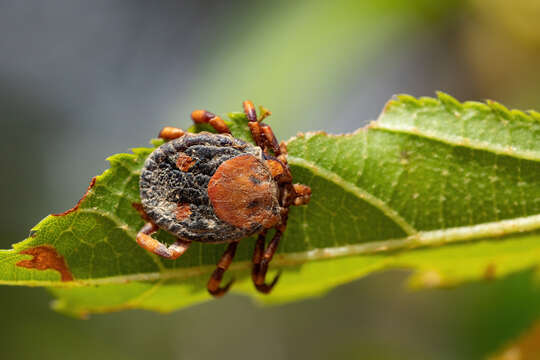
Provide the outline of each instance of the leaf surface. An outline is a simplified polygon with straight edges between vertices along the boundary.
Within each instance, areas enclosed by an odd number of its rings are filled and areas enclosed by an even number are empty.
[[[435,99],[400,96],[389,102],[378,120],[352,134],[338,135],[311,133],[300,135],[288,141],[289,161],[296,182],[310,185],[314,194],[309,205],[291,208],[289,226],[271,266],[273,272],[283,270],[279,284],[270,296],[260,296],[253,290],[249,273],[253,239],[243,240],[228,275],[237,278],[233,291],[252,295],[265,302],[281,302],[322,294],[332,288],[380,269],[395,267],[415,269],[410,282],[417,286],[453,285],[465,281],[493,278],[537,265],[540,255],[540,114],[532,112],[509,111],[499,104],[460,103],[444,93]],[[152,148],[137,148],[130,154],[120,154],[110,157],[111,168],[95,179],[77,206],[66,213],[47,217],[34,228],[28,239],[0,252],[0,283],[49,287],[56,297],[55,309],[76,315],[133,308],[169,311],[210,299],[205,287],[208,278],[224,249],[224,245],[193,244],[187,253],[175,261],[164,260],[145,251],[136,244],[134,237],[144,222],[133,205],[139,203],[138,180],[141,167]],[[235,136],[249,140],[245,116],[231,113],[231,128]],[[161,232],[157,235],[162,241],[171,242],[173,237]]]

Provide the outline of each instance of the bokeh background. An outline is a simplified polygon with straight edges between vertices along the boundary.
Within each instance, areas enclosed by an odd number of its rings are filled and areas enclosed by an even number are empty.
[[[0,180],[0,244],[3,249],[26,237],[30,228],[47,214],[61,212],[73,206],[85,190],[90,179],[107,168],[106,156],[144,145],[165,125],[188,127],[190,110],[202,107],[221,114],[241,110],[241,101],[248,98],[274,111],[269,121],[281,140],[301,131],[324,130],[333,133],[350,132],[375,119],[387,100],[396,92],[426,97],[440,89],[462,100],[494,99],[512,107],[540,109],[540,2],[536,0],[453,0],[217,1],[162,1],[52,0],[48,1],[0,0],[0,121],[2,165]],[[243,359],[478,359],[492,353],[530,326],[540,313],[540,292],[527,271],[499,281],[468,284],[454,289],[410,291],[404,286],[407,271],[391,271],[376,274],[331,291],[326,296],[275,307],[262,307],[241,296],[233,295],[166,315],[135,311],[93,316],[85,321],[72,319],[48,310],[51,297],[44,289],[0,287],[0,358],[5,359]]]

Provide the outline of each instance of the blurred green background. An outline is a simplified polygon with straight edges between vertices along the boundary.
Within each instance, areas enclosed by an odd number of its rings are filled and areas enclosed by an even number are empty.
[[[299,131],[320,130],[336,133],[352,131],[375,119],[387,100],[396,92],[431,97],[437,89],[447,92],[464,101],[491,98],[512,107],[540,109],[540,2],[536,0],[479,0],[469,1],[433,0],[321,1],[105,1],[53,0],[45,2],[0,0],[0,121],[3,170],[0,183],[2,229],[0,243],[3,249],[26,237],[30,228],[46,215],[67,210],[81,197],[91,177],[107,169],[106,156],[145,144],[163,125],[188,126],[190,110],[202,107],[221,114],[241,110],[241,101],[248,98],[271,109],[274,114],[269,120],[280,139],[288,138]],[[93,316],[86,321],[72,319],[48,310],[51,297],[44,289],[0,287],[0,359],[212,359],[217,358],[262,359],[479,359],[491,353],[529,327],[540,314],[540,291],[531,272],[520,273],[503,280],[465,285],[455,289],[408,291],[404,285],[407,271],[394,271],[377,274],[336,289],[323,297],[266,309],[236,294],[167,315],[136,311]]]

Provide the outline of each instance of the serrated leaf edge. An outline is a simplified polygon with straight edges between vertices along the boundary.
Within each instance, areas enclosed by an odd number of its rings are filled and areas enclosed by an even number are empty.
[[[427,106],[431,106],[444,105],[455,109],[456,116],[458,116],[460,111],[471,109],[487,112],[496,112],[499,117],[507,120],[511,120],[517,117],[530,122],[540,122],[540,114],[534,111],[525,112],[518,110],[510,110],[503,105],[494,101],[488,100],[484,103],[471,101],[461,103],[450,95],[441,92],[437,92],[438,98],[423,97],[418,99],[409,95],[396,95],[396,99],[388,101],[379,117],[377,121],[371,122],[368,126],[369,129],[377,129],[385,131],[400,133],[405,133],[426,138],[443,143],[455,146],[464,146],[475,149],[491,152],[495,154],[508,156],[528,160],[540,161],[540,152],[534,151],[525,151],[509,146],[504,147],[487,142],[472,140],[466,137],[458,136],[441,136],[437,131],[428,131],[409,125],[399,125],[394,124],[390,125],[380,121],[391,108],[403,104],[410,104],[419,108]]]

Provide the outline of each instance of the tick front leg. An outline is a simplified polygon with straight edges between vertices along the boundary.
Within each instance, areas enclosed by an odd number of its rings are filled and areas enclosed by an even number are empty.
[[[173,140],[182,136],[185,135],[185,131],[179,128],[167,126],[160,131],[158,137],[163,139],[167,141]]]
[[[265,232],[259,235],[256,243],[253,258],[252,279],[255,286],[258,291],[265,294],[269,293],[275,285],[280,277],[280,273],[277,274],[270,284],[266,284],[265,280],[269,264],[278,247],[282,235],[282,231],[276,229],[276,232],[266,249],[264,248],[266,235]]]
[[[244,112],[248,119],[248,124],[253,138],[257,146],[261,147],[266,154],[268,154],[268,150],[272,150],[278,159],[281,154],[281,148],[270,126],[262,123],[262,120],[271,114],[267,109],[261,107],[262,114],[258,120],[254,105],[251,101],[247,100],[243,102]],[[282,158],[282,162],[286,163],[286,158]]]
[[[267,147],[269,147],[274,152],[275,156],[279,158],[281,154],[281,149],[274,134],[272,129],[269,125],[265,124],[261,124],[261,128]]]
[[[224,120],[212,113],[205,110],[196,110],[191,113],[191,117],[194,123],[199,124],[207,123],[211,125],[218,133],[223,134],[223,133],[227,134],[231,133],[227,125]]]
[[[150,236],[154,233],[159,229],[155,224],[148,222],[141,229],[137,235],[136,239],[138,244],[145,249],[153,253],[168,259],[172,260],[176,259],[186,252],[192,242],[177,239],[176,242],[168,246],[153,238]]]
[[[229,244],[226,250],[217,265],[217,267],[214,271],[208,282],[207,287],[209,293],[215,297],[220,297],[227,293],[234,280],[229,281],[224,287],[220,287],[221,282],[224,274],[230,265],[235,255],[238,243],[237,241]]]
[[[250,100],[243,101],[244,114],[245,113],[248,120],[248,125],[250,129],[251,134],[257,146],[261,147],[265,153],[267,153],[267,149],[266,145],[265,140],[261,126],[258,121],[257,116],[256,110],[254,104]]]

